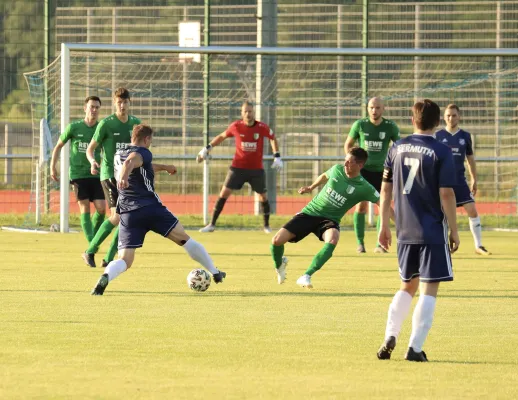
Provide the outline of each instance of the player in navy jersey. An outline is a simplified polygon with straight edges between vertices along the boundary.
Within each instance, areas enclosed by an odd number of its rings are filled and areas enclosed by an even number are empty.
[[[470,133],[458,127],[460,119],[460,111],[458,106],[454,104],[450,104],[445,108],[444,119],[446,123],[446,127],[436,132],[435,136],[438,141],[447,145],[451,148],[453,155],[457,176],[457,184],[454,188],[457,208],[463,206],[469,216],[469,225],[474,239],[475,247],[475,252],[481,255],[488,255],[492,254],[482,245],[482,230],[480,218],[476,209],[474,196],[477,194],[477,176],[475,159],[473,149],[472,141]],[[469,187],[465,176],[465,160],[467,160],[468,168],[471,178],[471,187]]]
[[[158,171],[165,171],[172,175],[176,173],[176,168],[171,165],[164,165],[152,163],[152,154],[149,150],[153,136],[153,131],[148,125],[140,124],[132,129],[131,144],[126,148],[118,150],[114,158],[114,174],[117,181],[118,197],[116,211],[120,216],[119,240],[118,245],[119,259],[109,263],[93,290],[91,295],[102,295],[109,283],[133,264],[136,248],[142,247],[147,232],[153,231],[171,240],[184,248],[191,257],[212,273],[215,282],[220,283],[226,277],[226,273],[218,270],[203,246],[187,235],[178,219],[162,204],[154,188],[154,174]]]
[[[390,305],[384,343],[377,353],[378,359],[389,359],[394,348],[403,322],[409,312],[413,296],[419,287],[420,296],[413,314],[412,329],[409,346],[405,359],[412,361],[428,361],[422,348],[432,324],[437,295],[440,281],[453,281],[452,266],[450,252],[456,251],[460,243],[457,229],[455,199],[453,188],[456,183],[455,176],[450,172],[454,169],[452,152],[447,146],[435,140],[433,134],[440,121],[440,110],[438,105],[430,100],[423,100],[414,104],[412,122],[416,133],[397,141],[389,151],[385,164],[380,202],[381,224],[378,243],[387,249],[391,244],[391,235],[389,223],[391,202],[394,195],[396,228],[398,244],[397,248],[401,285]],[[448,240],[448,224],[451,232]]]

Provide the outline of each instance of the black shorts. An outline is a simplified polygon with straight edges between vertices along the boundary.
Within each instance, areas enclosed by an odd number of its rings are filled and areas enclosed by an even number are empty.
[[[166,237],[179,222],[177,218],[164,206],[148,206],[120,214],[119,236],[118,249],[133,248],[138,248],[142,247],[147,232],[152,231]]]
[[[115,178],[111,178],[106,180],[101,181],[101,183],[104,193],[106,201],[107,200],[109,208],[111,208],[116,207],[118,198],[117,184]]]
[[[403,281],[408,282],[414,278],[419,277],[420,281],[425,282],[430,282],[453,281],[453,275],[450,251],[447,244],[402,244],[398,243],[397,250],[400,276]]]
[[[91,203],[95,200],[104,200],[105,198],[102,186],[98,178],[79,178],[70,181],[73,187],[74,192],[76,196],[77,201],[88,199]]]
[[[245,183],[249,183],[253,191],[260,194],[266,193],[266,182],[264,169],[253,170],[240,168],[230,167],[225,180],[224,186],[230,189],[237,190],[241,189]]]
[[[340,230],[339,223],[324,217],[313,216],[302,213],[298,213],[287,223],[282,227],[296,236],[289,242],[295,243],[303,239],[311,233],[315,234],[320,239],[318,240],[323,241],[323,235],[326,230],[331,229],[335,229]]]
[[[361,169],[360,173],[361,173],[362,177],[368,182],[379,192],[381,192],[381,189],[383,173],[382,171],[377,172],[375,171],[370,171],[365,169]]]
[[[462,184],[459,184],[453,187],[456,199],[456,206],[459,207],[464,205],[465,204],[475,202],[473,195],[468,185],[467,186],[467,182],[463,182]]]

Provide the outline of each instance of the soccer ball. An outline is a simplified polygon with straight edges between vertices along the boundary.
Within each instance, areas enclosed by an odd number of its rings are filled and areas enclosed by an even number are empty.
[[[189,288],[194,291],[202,292],[206,291],[209,287],[211,282],[211,277],[209,273],[203,269],[194,269],[188,274],[187,279],[187,283]]]

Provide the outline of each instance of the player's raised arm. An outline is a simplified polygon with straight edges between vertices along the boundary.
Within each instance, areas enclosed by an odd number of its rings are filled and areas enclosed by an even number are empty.
[[[220,134],[211,140],[211,142],[201,150],[198,154],[195,160],[199,163],[205,160],[209,157],[211,149],[216,146],[223,142],[228,136],[226,131],[225,131]]]
[[[128,179],[130,174],[132,170],[136,168],[140,168],[143,164],[143,159],[141,155],[137,152],[132,152],[127,158],[122,165],[117,184],[118,189],[124,189],[128,188],[129,184]]]
[[[176,167],[173,165],[158,164],[152,163],[152,167],[154,172],[166,171],[169,175],[174,175],[177,171]]]
[[[59,156],[60,152],[60,150],[64,147],[65,143],[64,144],[60,138],[53,150],[52,155],[50,166],[51,174],[51,179],[55,181],[58,181],[58,176],[56,166],[57,160]]]
[[[326,174],[327,173],[323,173],[309,186],[305,186],[301,187],[298,191],[299,194],[303,194],[311,192],[317,187],[327,183],[328,179],[329,179]]]

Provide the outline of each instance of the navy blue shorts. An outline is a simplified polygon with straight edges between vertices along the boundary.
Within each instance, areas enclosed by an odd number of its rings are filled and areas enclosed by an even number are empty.
[[[453,275],[450,251],[447,244],[402,244],[398,243],[397,250],[399,265],[399,270],[402,281],[407,282],[418,277],[423,282],[430,282],[453,281]]]
[[[465,204],[470,203],[475,201],[470,189],[466,182],[465,182],[453,187],[454,192],[456,197],[456,206],[459,207]]]
[[[148,206],[120,214],[119,236],[118,249],[133,248],[138,248],[142,247],[146,235],[148,231],[152,231],[166,237],[177,224],[179,220],[164,206]]]

